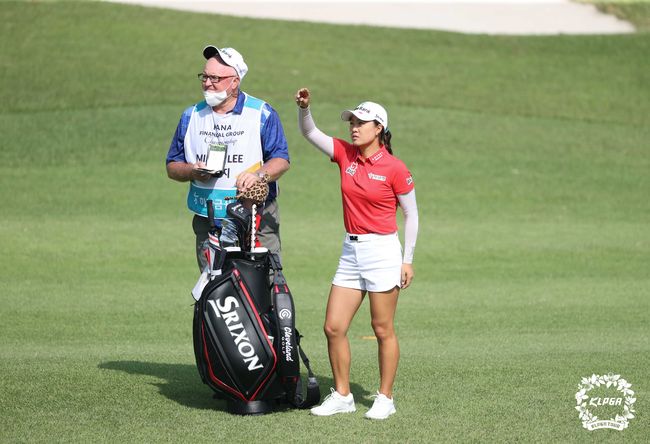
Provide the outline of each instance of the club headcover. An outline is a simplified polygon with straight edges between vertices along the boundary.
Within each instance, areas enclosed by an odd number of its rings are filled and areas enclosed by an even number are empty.
[[[234,203],[228,204],[226,209],[227,217],[236,224],[238,236],[240,240],[240,246],[244,243],[243,241],[248,233],[250,232],[252,224],[252,212],[241,203],[239,201]]]

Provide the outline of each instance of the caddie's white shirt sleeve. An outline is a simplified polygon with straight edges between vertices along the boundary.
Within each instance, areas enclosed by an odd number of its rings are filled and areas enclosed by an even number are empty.
[[[303,136],[313,145],[332,159],[334,155],[334,142],[333,138],[325,134],[316,127],[310,112],[310,108],[304,108],[298,107],[298,126]]]
[[[408,193],[403,195],[397,195],[399,203],[404,215],[404,222],[405,226],[404,231],[404,246],[403,263],[412,264],[413,260],[417,237],[419,224],[417,204],[416,199],[415,188]]]

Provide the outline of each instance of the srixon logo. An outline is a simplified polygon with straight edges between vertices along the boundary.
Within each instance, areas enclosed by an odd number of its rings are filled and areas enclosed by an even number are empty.
[[[249,372],[255,370],[264,368],[251,343],[247,333],[236,311],[240,306],[238,301],[234,296],[229,296],[217,302],[213,300],[208,301],[215,313],[217,317],[222,319],[227,327],[232,338],[234,338],[234,343],[247,366]]]

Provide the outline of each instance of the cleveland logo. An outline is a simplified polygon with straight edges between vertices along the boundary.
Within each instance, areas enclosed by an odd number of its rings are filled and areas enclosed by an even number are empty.
[[[293,346],[292,343],[292,329],[289,327],[284,327],[284,333],[281,339],[282,347],[281,345],[283,355],[285,356],[285,360],[288,361],[293,362],[292,355]]]

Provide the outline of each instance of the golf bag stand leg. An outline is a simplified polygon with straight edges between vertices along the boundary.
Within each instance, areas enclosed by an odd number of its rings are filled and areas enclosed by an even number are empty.
[[[231,414],[244,415],[263,415],[272,412],[274,407],[274,403],[270,401],[262,400],[244,402],[231,399],[227,399],[227,409]]]

